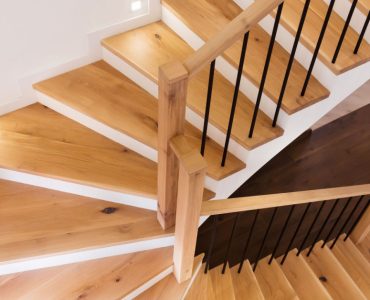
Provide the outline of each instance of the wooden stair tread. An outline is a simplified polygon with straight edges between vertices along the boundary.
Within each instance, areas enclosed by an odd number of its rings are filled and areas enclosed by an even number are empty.
[[[264,300],[264,297],[251,267],[249,261],[245,261],[241,273],[238,273],[239,264],[230,269],[231,274],[232,278],[235,295],[235,299],[238,300],[245,299],[246,295],[248,295],[248,299],[257,300]]]
[[[370,0],[359,0],[357,4],[357,8],[366,16],[368,15],[370,8]],[[348,0],[352,3],[353,0]]]
[[[0,263],[16,261],[32,257],[47,256],[82,250],[119,245],[173,235],[173,229],[163,231],[157,220],[156,212],[124,205],[94,199],[3,180],[0,181]],[[104,213],[104,208],[115,208],[111,214]]]
[[[289,253],[283,265],[280,265],[285,275],[296,292],[299,298],[303,300],[320,299],[326,299],[324,300],[332,299],[330,295],[326,290],[314,273],[310,268],[302,256],[297,256],[297,250],[293,250],[289,252]]]
[[[361,290],[368,299],[370,299],[370,264],[352,242],[349,238],[345,241],[343,240],[345,236],[343,235],[332,250],[336,258],[341,264],[356,284]]]
[[[266,300],[267,299],[280,299],[284,300],[291,299],[299,299],[296,293],[275,259],[272,261],[271,265],[268,264],[269,256],[259,261],[255,274],[262,292]]]
[[[331,296],[335,299],[366,299],[365,297],[358,287],[338,261],[328,247],[321,248],[319,242],[308,258],[307,255],[308,249],[302,252],[302,255],[313,271],[320,280]]]
[[[204,272],[205,264],[203,264],[200,271],[196,277],[188,293],[185,297],[186,300],[195,300],[212,299],[216,299],[212,284],[211,276],[208,275],[210,274],[204,274]]]
[[[208,0],[185,0],[181,1],[173,0],[163,0],[162,3],[186,24],[188,27],[205,41],[209,40],[213,36],[218,33],[234,18],[242,12],[241,8],[231,0],[220,1]],[[305,96],[301,97],[300,95],[307,71],[295,60],[291,73],[288,85],[282,105],[283,110],[290,114],[294,113],[329,96],[329,91],[324,87],[314,78],[311,79],[310,84]],[[270,38],[269,34],[258,25],[251,28],[244,69],[244,73],[253,83],[259,87],[264,66]],[[277,102],[278,100],[285,72],[290,55],[277,43],[275,43],[274,49],[264,91],[273,101]],[[224,57],[228,62],[237,67],[239,62],[242,40],[242,38],[224,53]]]
[[[194,262],[193,273],[193,278],[190,279],[184,282],[179,284],[173,274],[167,276],[156,284],[135,298],[137,300],[182,300],[185,296],[188,289],[190,289],[192,283],[195,278],[200,270],[200,269],[204,255],[200,255],[195,258]]]
[[[156,186],[157,168],[155,163],[71,120],[39,104],[35,104],[0,117],[0,167],[50,177],[101,188],[153,198],[156,198]]]
[[[232,279],[229,267],[226,268],[224,274],[221,273],[223,266],[224,265],[220,265],[220,266],[214,268],[209,271],[208,272],[212,282],[213,292],[214,290],[215,298],[213,299],[222,300],[226,299],[231,300],[235,300],[235,296]]]
[[[172,248],[163,248],[142,252],[140,252],[107,258],[46,269],[21,273],[14,275],[0,277],[0,299],[51,299],[55,300],[72,299],[120,299],[129,294],[154,277],[172,266]]]
[[[127,62],[154,82],[158,84],[158,70],[161,65],[177,60],[183,61],[194,52],[189,46],[166,25],[161,21],[114,36],[106,39],[102,42],[103,46]],[[252,149],[265,143],[283,134],[283,130],[277,127],[275,128],[271,127],[272,122],[262,111],[257,120],[255,134],[252,139],[248,138],[248,132],[254,108],[254,104],[243,94],[239,93],[238,101],[232,133],[232,138],[248,149]],[[228,125],[229,117],[234,90],[234,86],[217,71],[215,73],[215,82],[213,90],[210,117],[210,122],[220,130],[226,133]],[[202,71],[194,78],[189,83],[187,104],[190,108],[203,117],[205,112],[206,99],[208,86],[209,73],[209,69]],[[137,44],[141,44],[141,51],[137,51]]]
[[[35,84],[35,89],[71,107],[76,110],[136,139],[152,148],[157,149],[158,138],[157,137],[158,103],[156,99],[133,82],[105,62],[100,61]],[[207,174],[214,179],[219,180],[245,168],[245,164],[230,153],[226,166],[222,168],[221,161],[223,148],[210,139],[208,139],[205,157],[208,165]],[[201,132],[187,122],[185,131],[188,141],[194,148],[200,148],[201,138]]]
[[[332,59],[345,22],[338,14],[333,11],[320,49],[319,56],[320,60],[324,63],[336,74],[340,74],[358,66],[370,60],[370,45],[364,40],[357,55],[353,53],[356,44],[359,36],[355,30],[349,27],[342,47],[336,63],[332,64]],[[313,52],[316,46],[319,35],[329,6],[322,0],[312,0],[310,6],[302,33],[301,41],[309,50]],[[284,2],[284,7],[282,15],[282,24],[295,35],[297,30],[304,4],[304,0],[289,0]]]
[[[360,243],[356,244],[357,247],[368,261],[370,262],[370,234],[368,234]]]

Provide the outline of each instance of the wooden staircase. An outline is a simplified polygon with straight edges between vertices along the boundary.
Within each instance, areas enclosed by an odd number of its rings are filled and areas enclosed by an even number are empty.
[[[293,250],[282,267],[276,259],[270,265],[263,259],[254,274],[248,261],[240,274],[234,265],[222,275],[218,266],[205,275],[202,269],[202,256],[195,259],[191,278],[179,284],[173,274],[176,269],[173,256],[176,228],[158,223],[159,215],[175,220],[176,198],[167,191],[177,193],[177,184],[161,185],[161,180],[169,178],[177,182],[179,170],[183,171],[179,187],[187,197],[183,205],[200,204],[193,187],[201,187],[200,199],[207,203],[210,199],[227,197],[235,190],[234,186],[248,178],[276,153],[268,147],[279,149],[306,128],[289,128],[288,118],[272,127],[274,109],[278,103],[285,70],[291,54],[281,45],[275,42],[265,86],[261,92],[267,104],[258,113],[253,137],[248,137],[249,124],[253,122],[257,91],[260,85],[271,34],[255,23],[251,28],[232,127],[230,130],[230,113],[235,95],[235,76],[239,63],[242,41],[241,37],[217,59],[211,107],[207,113],[210,70],[202,67],[188,82],[187,93],[181,117],[175,108],[167,118],[161,118],[163,97],[175,97],[172,92],[162,93],[160,68],[175,61],[183,62],[197,54],[200,46],[209,42],[244,11],[231,0],[162,0],[164,19],[132,30],[105,37],[101,42],[101,59],[35,83],[33,88],[39,102],[0,116],[0,299],[134,299],[244,299],[246,294],[252,299],[282,298],[312,298],[312,291],[319,299],[369,298],[369,235],[358,244],[340,242],[333,251],[316,247],[312,257],[296,256]],[[296,121],[307,113],[314,121],[316,104],[326,106],[332,91],[313,75],[306,93],[302,97],[301,90],[308,68],[295,58],[281,108],[286,117]],[[370,46],[365,40],[358,55],[352,55],[352,45],[360,35],[351,28],[336,65],[330,63],[334,45],[344,20],[334,12],[319,58],[336,76],[367,64],[370,58]],[[328,4],[320,0],[313,0],[301,43],[312,52],[316,42],[311,36],[315,36]],[[302,0],[286,0],[281,22],[290,33],[296,34]],[[164,149],[161,138],[172,129],[163,130],[163,126],[172,117],[180,122],[187,113],[179,139],[174,141],[170,135],[165,142],[173,148]],[[206,142],[205,159],[205,187],[196,164],[203,158],[199,156],[202,141]],[[178,156],[169,160],[168,173],[163,174],[163,153]],[[185,220],[190,215],[198,227],[199,215],[185,209],[180,214]],[[163,193],[173,202],[161,212]],[[209,118],[209,136],[203,136],[203,122]],[[321,274],[320,266],[326,262],[332,273]],[[360,6],[362,11],[368,10],[366,1],[362,0]],[[229,135],[231,140],[229,150],[223,146]],[[169,14],[177,20],[172,27],[168,18]],[[179,29],[176,22],[180,22],[189,36]],[[221,158],[227,154],[227,163],[221,166]],[[198,39],[198,46],[191,42],[193,38]],[[340,293],[343,284],[347,294]]]

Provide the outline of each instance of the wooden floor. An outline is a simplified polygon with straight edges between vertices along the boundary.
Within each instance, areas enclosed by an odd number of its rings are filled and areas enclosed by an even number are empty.
[[[364,40],[357,55],[353,52],[359,37],[358,33],[354,29],[349,27],[339,55],[335,64],[332,63],[334,53],[344,26],[345,21],[337,13],[333,12],[330,19],[320,50],[319,55],[320,60],[326,64],[335,74],[340,74],[358,66],[370,60],[370,45]],[[320,32],[329,6],[323,0],[312,0],[308,12],[302,34],[301,41],[312,53],[315,49]],[[284,2],[284,7],[281,20],[285,27],[295,35],[300,21],[305,1],[303,0],[289,0]]]
[[[0,277],[0,299],[13,300],[47,300],[98,299],[103,300],[120,299],[127,295],[155,276],[169,268],[172,264],[172,248],[164,248],[159,249],[113,257],[59,267],[27,272]]]
[[[94,63],[66,73],[36,84],[35,88],[45,94],[88,116],[93,118],[157,150],[158,136],[158,101],[132,81],[103,61]],[[226,166],[222,169],[221,162],[223,148],[208,138],[205,156],[208,166],[207,172],[210,177],[219,180],[233,173],[245,168],[245,164],[230,153]],[[201,137],[201,132],[187,122],[185,132],[189,144],[196,148],[200,149]]]
[[[102,45],[108,49],[156,83],[158,82],[158,70],[161,65],[177,60],[183,61],[195,51],[174,32],[161,21],[137,29],[114,36],[104,40]],[[256,125],[255,134],[253,138],[248,138],[248,132],[254,109],[254,104],[245,96],[239,92],[238,102],[235,115],[232,136],[235,140],[248,149],[252,149],[265,143],[283,134],[282,128],[274,128],[271,126],[272,122],[264,113],[260,113]],[[219,129],[225,133],[227,131],[234,90],[234,86],[219,73],[216,70],[215,75],[210,116],[210,122]],[[198,74],[189,83],[187,103],[189,107],[203,117],[205,112],[209,74],[209,67]],[[136,51],[137,44],[141,46],[141,51]]]
[[[163,231],[157,220],[156,212],[108,202],[40,188],[8,181],[0,180],[0,263],[19,260],[30,257],[46,256],[68,252],[105,247],[172,235],[174,230]]]
[[[370,104],[361,109],[333,122],[294,142],[268,163],[249,180],[238,189],[231,197],[237,197],[277,193],[369,183],[370,181],[370,118]],[[216,265],[224,260],[225,246],[228,242],[230,232],[234,222],[235,214],[228,214],[220,217],[212,264]],[[254,212],[246,212],[242,217],[235,235],[230,262],[231,266],[238,262],[243,252],[245,241],[254,217]],[[273,212],[272,208],[263,211],[260,216],[251,242],[248,259],[253,263]],[[263,255],[271,254],[290,208],[289,206],[279,210],[270,236],[263,251]],[[200,227],[196,253],[199,254],[207,251],[212,233],[212,221],[210,218]],[[305,204],[297,207],[292,217],[289,228],[284,237],[280,242],[279,255],[284,253],[292,235],[304,211]],[[320,203],[316,203],[310,208],[305,221],[292,247],[299,247],[314,217],[318,211]],[[320,223],[324,220],[333,204],[332,202],[325,206],[317,223],[307,241],[308,246],[320,228]],[[337,211],[346,204],[346,199],[339,201]],[[328,228],[335,222],[337,215],[334,214],[328,224]],[[353,207],[356,201],[354,198],[349,207]],[[322,232],[322,238],[327,236],[328,232]]]
[[[219,32],[234,18],[242,12],[241,8],[232,0],[219,1],[209,0],[163,0],[162,3],[186,25],[201,38],[206,41]],[[311,79],[309,87],[304,97],[299,96],[306,76],[306,70],[298,62],[294,62],[282,107],[289,115],[329,96],[329,91],[324,87],[314,78]],[[270,39],[270,35],[259,26],[251,28],[244,68],[244,74],[258,87],[260,83],[263,69]],[[274,49],[264,91],[273,101],[277,102],[279,97],[286,67],[290,56],[279,44],[275,43]],[[237,67],[239,63],[242,40],[240,40],[225,52],[224,58],[234,66]]]

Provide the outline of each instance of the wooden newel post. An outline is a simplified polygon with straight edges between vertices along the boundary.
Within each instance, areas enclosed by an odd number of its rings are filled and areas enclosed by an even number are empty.
[[[178,161],[170,146],[170,141],[174,136],[184,134],[186,101],[188,81],[188,72],[181,62],[175,62],[164,65],[159,68],[159,106],[158,129],[159,144],[158,145],[158,219],[163,229],[171,228],[175,223],[179,165]]]
[[[171,145],[174,152],[177,156],[179,161],[179,178],[178,187],[177,208],[175,234],[174,257],[174,273],[178,282],[182,282],[191,278],[193,271],[194,256],[196,244],[198,228],[202,204],[206,171],[206,162],[200,154],[198,149],[192,149],[187,143],[183,135],[171,139]]]

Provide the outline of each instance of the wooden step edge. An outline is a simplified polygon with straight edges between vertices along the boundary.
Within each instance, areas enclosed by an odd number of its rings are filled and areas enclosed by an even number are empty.
[[[210,270],[208,276],[210,276],[212,281],[212,286],[216,299],[222,299],[235,300],[235,293],[233,285],[232,277],[229,266],[228,264],[227,266],[224,274],[221,273],[223,266],[224,265],[220,265],[220,266],[214,268]]]
[[[246,295],[254,300],[263,300],[265,299],[259,285],[256,277],[248,260],[244,262],[243,268],[239,274],[238,271],[239,265],[234,266],[230,270],[233,282],[235,295],[236,299],[242,299]]]
[[[289,253],[283,265],[280,264],[280,267],[298,295],[299,299],[325,299],[332,300],[332,298],[326,289],[322,284],[315,274],[306,261],[301,255],[297,256],[298,249],[292,249]],[[278,259],[281,261],[282,257]],[[303,277],[301,276],[306,275]]]
[[[362,292],[370,299],[370,264],[350,239],[344,240],[345,235],[341,235],[341,236],[334,248],[333,247],[332,252],[336,258],[341,264]]]
[[[361,242],[357,243],[355,243],[356,246],[365,258],[370,262],[370,234],[368,234]]]
[[[213,290],[211,278],[209,274],[208,273],[206,274],[202,271],[206,264],[204,263],[203,263],[200,268],[200,273],[199,271],[196,277],[195,275],[194,281],[187,294],[183,299],[190,300],[211,299],[215,299],[215,294]]]
[[[181,300],[185,298],[189,290],[193,283],[201,268],[204,256],[203,254],[196,257],[194,261],[193,274],[191,278],[185,282],[179,284],[173,274],[171,273],[155,284],[151,286],[146,286],[146,289],[141,292],[135,299],[140,300]]]
[[[329,247],[325,245],[322,249],[320,245],[324,242],[320,241],[316,246],[314,250],[312,251],[321,251],[321,258],[328,260],[330,260],[330,264],[339,272],[344,279],[346,283],[350,286],[352,293],[356,294],[359,298],[357,299],[361,299],[365,300],[366,298],[365,296],[360,289],[352,279],[345,269],[338,260],[329,248]],[[302,256],[305,258],[306,262],[310,265],[308,261],[309,258],[306,256],[308,251],[308,249],[307,249],[302,252]]]

